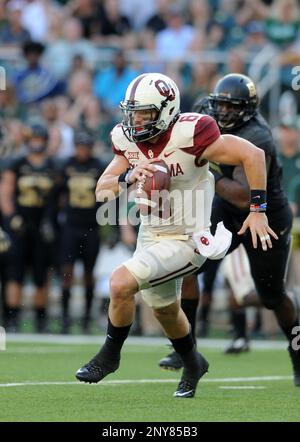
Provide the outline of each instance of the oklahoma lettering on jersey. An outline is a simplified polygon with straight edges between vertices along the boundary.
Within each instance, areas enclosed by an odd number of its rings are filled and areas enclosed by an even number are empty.
[[[124,135],[120,124],[114,127],[111,134],[114,154],[123,155],[133,167],[141,160],[156,158],[162,159],[168,164],[171,174],[170,202],[171,208],[171,216],[167,219],[156,218],[152,216],[141,216],[141,221],[145,228],[155,234],[189,234],[209,227],[212,201],[214,193],[214,180],[212,175],[209,171],[209,166],[207,161],[200,158],[206,147],[219,138],[220,132],[215,120],[209,116],[196,113],[182,113],[178,119],[159,139],[157,143],[153,144],[148,141],[135,143],[128,141]]]

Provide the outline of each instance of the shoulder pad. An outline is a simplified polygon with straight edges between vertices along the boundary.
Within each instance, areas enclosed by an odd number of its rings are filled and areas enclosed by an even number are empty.
[[[196,125],[199,120],[203,115],[196,113],[188,112],[186,113],[182,113],[179,117],[175,124],[172,132],[171,139],[174,143],[176,143],[178,148],[182,148],[189,147],[193,145],[193,139]]]
[[[112,129],[111,134],[111,139],[112,143],[116,150],[125,151],[128,146],[129,143],[131,143],[125,136],[123,132],[121,124],[118,124]]]

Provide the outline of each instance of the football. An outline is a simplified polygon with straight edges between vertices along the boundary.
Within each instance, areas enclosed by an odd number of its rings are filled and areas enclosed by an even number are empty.
[[[152,163],[156,168],[152,177],[146,176],[145,175],[143,181],[136,181],[136,198],[135,200],[138,205],[141,215],[148,215],[150,214],[165,218],[169,217],[168,210],[168,193],[170,189],[170,171],[168,166],[164,160],[158,160]]]

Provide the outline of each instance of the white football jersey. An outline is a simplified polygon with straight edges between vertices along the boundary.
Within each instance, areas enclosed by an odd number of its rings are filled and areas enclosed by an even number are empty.
[[[196,113],[182,113],[175,124],[162,134],[158,141],[154,144],[148,141],[140,142],[131,142],[124,136],[121,124],[114,127],[111,134],[114,154],[123,155],[133,167],[141,160],[156,158],[164,160],[168,165],[171,176],[170,198],[171,214],[168,219],[163,219],[152,216],[141,216],[141,221],[145,228],[155,234],[189,234],[210,227],[210,220],[212,201],[214,194],[214,179],[209,170],[208,160],[201,160],[201,156],[206,147],[219,138],[220,132],[215,120],[209,116]]]

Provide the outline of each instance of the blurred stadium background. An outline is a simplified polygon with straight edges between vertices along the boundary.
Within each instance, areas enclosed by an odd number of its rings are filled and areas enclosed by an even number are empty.
[[[94,155],[107,163],[112,157],[109,132],[121,117],[118,107],[128,84],[138,73],[159,71],[172,77],[180,87],[183,112],[190,111],[195,100],[210,93],[216,81],[224,74],[235,72],[249,75],[257,85],[263,113],[271,125],[283,167],[283,182],[295,215],[294,230],[294,247],[288,274],[288,286],[299,293],[300,287],[300,136],[300,2],[296,0],[152,0],[144,3],[139,0],[0,0],[0,163],[2,171],[10,158],[26,153],[26,128],[31,124],[42,123],[49,130],[48,155],[58,160],[65,159],[74,153],[74,132],[79,128],[87,128],[95,137]],[[109,275],[113,267],[131,255],[134,241],[126,229],[99,227],[101,246],[95,269],[96,282],[95,297],[92,311],[93,325],[88,332],[96,334],[105,330]],[[226,308],[226,290],[221,271],[216,286],[211,332],[213,336],[224,336],[228,327]],[[61,287],[58,271],[53,271],[49,280],[49,332],[60,331],[61,305]],[[81,317],[83,306],[82,266],[77,264],[72,292],[71,310],[74,321],[71,333],[81,332],[75,321]],[[161,335],[160,329],[146,307],[138,300],[140,313],[134,333],[148,336]],[[32,331],[32,283],[29,275],[24,286],[23,310],[21,332]],[[269,312],[263,312],[260,331],[265,336],[277,337],[278,330]],[[249,309],[249,327],[255,331],[256,311]]]

